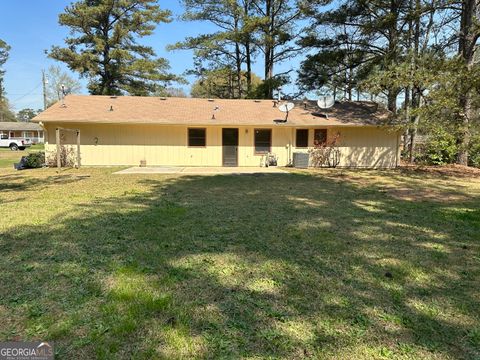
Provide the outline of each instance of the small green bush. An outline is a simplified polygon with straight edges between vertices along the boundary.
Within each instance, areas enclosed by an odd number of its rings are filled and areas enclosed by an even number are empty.
[[[436,129],[433,133],[429,134],[427,142],[418,149],[418,153],[416,157],[418,162],[425,163],[431,165],[443,165],[452,163],[455,161],[458,150],[455,137],[454,135],[442,129]]]
[[[33,153],[30,153],[25,159],[25,164],[27,168],[39,168],[44,166],[45,164],[45,153],[43,152],[37,152]]]

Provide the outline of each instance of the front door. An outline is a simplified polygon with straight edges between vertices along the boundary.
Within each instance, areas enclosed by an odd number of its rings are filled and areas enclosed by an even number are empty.
[[[238,146],[239,130],[235,128],[223,128],[222,131],[223,160],[223,166],[228,167],[234,167],[238,166]]]

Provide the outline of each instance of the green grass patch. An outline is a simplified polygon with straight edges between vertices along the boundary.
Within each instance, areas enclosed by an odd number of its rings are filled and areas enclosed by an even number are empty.
[[[20,151],[12,151],[8,148],[0,148],[0,168],[13,168],[14,163],[18,163],[22,156],[26,156],[30,153],[34,152],[43,151],[45,146],[42,144],[38,144],[32,146],[28,148],[23,151],[19,150]]]
[[[54,340],[58,359],[122,359],[283,358],[360,359],[476,359],[480,357],[480,237],[480,180],[453,178],[385,171],[329,171],[282,174],[215,176],[113,175],[114,169],[84,168],[57,172],[51,169],[21,171],[0,169],[0,273],[0,340]]]

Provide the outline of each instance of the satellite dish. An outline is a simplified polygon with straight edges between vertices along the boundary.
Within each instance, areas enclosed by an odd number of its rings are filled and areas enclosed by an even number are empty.
[[[326,109],[330,108],[335,104],[335,100],[333,96],[327,95],[320,97],[318,101],[317,102],[318,107],[322,109]]]
[[[278,109],[282,112],[286,113],[286,115],[285,120],[279,121],[275,121],[278,122],[287,122],[289,114],[289,113],[295,106],[295,104],[290,102],[286,103],[284,103],[279,106]]]
[[[279,106],[279,110],[288,114],[295,106],[294,103],[292,103],[288,102],[290,103],[285,103]]]

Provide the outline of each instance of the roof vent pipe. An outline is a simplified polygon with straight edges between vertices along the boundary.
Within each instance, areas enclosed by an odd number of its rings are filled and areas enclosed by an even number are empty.
[[[214,110],[213,108],[212,120],[213,120],[217,119],[215,118],[215,114],[220,108],[219,106],[215,106]]]
[[[110,112],[114,111],[113,106],[112,104],[109,111],[112,111]]]

